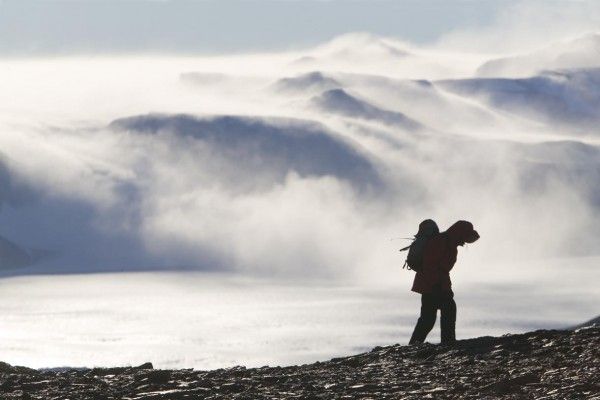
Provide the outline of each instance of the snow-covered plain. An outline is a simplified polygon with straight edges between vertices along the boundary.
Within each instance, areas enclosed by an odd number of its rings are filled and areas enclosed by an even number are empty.
[[[210,369],[240,365],[251,366],[300,364],[366,351],[374,346],[407,343],[418,314],[420,297],[408,291],[413,272],[396,271],[404,280],[398,285],[341,285],[330,281],[297,283],[275,280],[244,278],[239,275],[185,272],[119,273],[22,277],[0,280],[0,347],[3,361],[36,367],[137,365],[150,360],[156,367]],[[529,277],[517,283],[502,274],[476,283],[456,282],[455,288],[458,311],[457,333],[459,338],[527,332],[536,329],[557,329],[576,325],[596,314],[600,299],[596,268],[600,259],[594,258],[548,260],[545,266],[528,263]],[[429,340],[439,342],[439,327],[435,326]],[[544,267],[560,272],[543,276]]]
[[[462,54],[439,48],[420,48],[395,39],[354,33],[305,51],[223,56],[108,56],[0,59],[0,304],[0,353],[5,361],[35,366],[128,364],[150,360],[164,367],[285,364],[319,359],[406,339],[414,321],[419,299],[409,293],[411,273],[398,271],[404,257],[396,252],[406,242],[390,238],[413,235],[420,220],[432,217],[444,228],[458,219],[472,220],[483,239],[461,252],[454,277],[461,311],[462,337],[569,325],[596,315],[598,270],[600,219],[600,160],[599,133],[600,78],[599,35],[592,33],[526,54]]]

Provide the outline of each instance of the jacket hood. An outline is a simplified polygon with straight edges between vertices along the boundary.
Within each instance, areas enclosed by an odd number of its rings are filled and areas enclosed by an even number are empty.
[[[435,235],[439,233],[439,229],[436,223],[431,219],[426,219],[419,224],[419,229],[415,237],[429,237]]]
[[[479,239],[480,236],[476,230],[475,231],[471,222],[460,220],[453,224],[446,232],[452,243],[458,245],[462,245],[465,243],[472,243]]]

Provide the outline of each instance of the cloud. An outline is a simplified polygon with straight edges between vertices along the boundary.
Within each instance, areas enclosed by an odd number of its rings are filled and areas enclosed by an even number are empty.
[[[577,113],[593,105],[597,86],[592,70],[573,70],[540,74],[530,79],[490,80],[466,74],[474,62],[447,68],[460,54],[413,48],[405,56],[377,50],[367,66],[336,57],[323,61],[316,57],[310,66],[299,66],[292,61],[323,50],[220,57],[139,57],[39,59],[3,61],[0,83],[9,90],[0,94],[5,113],[0,121],[0,147],[5,155],[0,173],[3,184],[0,235],[20,247],[56,250],[57,257],[39,264],[39,271],[86,271],[111,269],[192,268],[299,278],[388,279],[403,261],[390,237],[413,235],[420,220],[432,217],[444,228],[459,219],[472,220],[483,238],[464,255],[467,264],[597,252],[599,193],[592,183],[598,181],[599,151],[593,135],[582,136]],[[362,36],[348,36],[334,46],[365,43]],[[369,37],[379,50],[387,41]]]
[[[512,54],[532,51],[554,42],[577,37],[583,34],[596,31],[600,22],[600,4],[593,0],[570,1],[554,0],[520,0],[500,8],[493,23],[482,27],[460,28],[443,35],[438,39],[437,46],[448,49],[483,53]]]

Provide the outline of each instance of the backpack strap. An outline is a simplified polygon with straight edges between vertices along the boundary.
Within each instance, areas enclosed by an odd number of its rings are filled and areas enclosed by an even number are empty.
[[[405,251],[409,249],[412,245],[412,242],[411,245],[405,247],[399,250],[399,252]]]

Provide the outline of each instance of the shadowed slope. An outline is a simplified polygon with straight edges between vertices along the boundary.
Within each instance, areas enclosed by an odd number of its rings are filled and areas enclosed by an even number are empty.
[[[35,255],[23,249],[14,243],[5,238],[0,235],[0,270],[24,267],[32,264],[37,261],[38,257]]]
[[[537,119],[541,122],[592,128],[600,121],[597,111],[600,107],[600,68],[589,69],[554,71],[546,71],[540,75],[528,78],[511,79],[507,78],[479,78],[442,81],[438,82],[439,86],[451,92],[483,101],[496,108],[529,118]]]
[[[597,317],[585,322],[585,323],[578,325],[574,328],[591,327],[599,327],[600,329],[600,316],[597,316]]]
[[[109,126],[114,129],[128,130],[146,134],[168,133],[178,137],[189,138],[200,141],[207,146],[212,156],[219,159],[223,166],[223,172],[231,178],[247,187],[261,188],[282,181],[290,171],[303,176],[331,176],[347,181],[360,191],[381,188],[382,183],[374,166],[366,156],[354,148],[352,144],[319,124],[307,121],[283,119],[267,119],[227,116],[208,118],[199,118],[188,115],[161,115],[151,114],[120,119],[112,122]]]
[[[333,89],[313,98],[311,102],[314,106],[324,111],[330,112],[348,117],[358,118],[380,122],[385,124],[392,125],[411,131],[424,128],[420,123],[399,112],[395,112],[382,109],[357,98],[352,96],[342,89]]]
[[[12,175],[10,169],[4,163],[0,152],[0,213],[6,214],[5,206],[14,207],[19,207],[34,202],[37,196],[31,188],[26,186]],[[0,236],[0,270],[6,270],[19,268],[31,265],[38,261],[45,256],[48,252],[35,250],[28,250],[22,247],[5,237]],[[7,218],[3,218],[2,221],[5,229],[7,226]]]
[[[316,93],[342,87],[341,83],[335,79],[326,75],[318,71],[317,71],[293,77],[280,79],[272,86],[276,91],[286,93]]]

